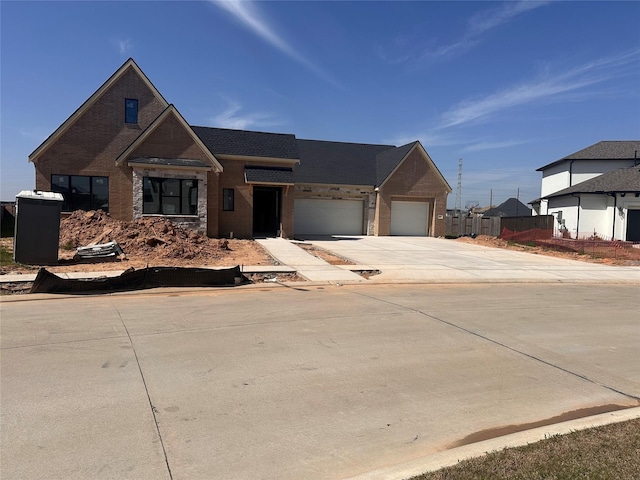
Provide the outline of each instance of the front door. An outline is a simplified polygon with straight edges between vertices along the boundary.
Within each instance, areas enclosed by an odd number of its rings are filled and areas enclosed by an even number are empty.
[[[259,237],[264,236],[269,237],[278,236],[280,228],[281,218],[281,187],[276,187],[253,186],[253,233],[254,237]]]
[[[627,241],[640,242],[640,209],[627,209],[627,230],[626,239]]]

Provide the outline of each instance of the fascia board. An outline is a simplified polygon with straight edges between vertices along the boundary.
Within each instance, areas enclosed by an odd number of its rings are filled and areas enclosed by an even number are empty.
[[[369,184],[365,185],[349,184],[323,183],[312,183],[304,182],[306,183],[296,182],[296,187],[305,188],[305,187],[310,188],[320,187],[329,188],[358,188],[364,190],[369,190],[370,192],[374,192],[375,187]]]
[[[213,167],[184,166],[172,165],[151,165],[146,163],[142,163],[128,162],[128,165],[137,170],[171,170],[194,171],[211,171]]]
[[[152,91],[154,95],[161,103],[166,108],[169,104],[138,66],[132,58],[130,58],[70,116],[38,147],[29,155],[28,160],[33,163],[74,124],[96,101],[120,79],[129,68],[132,68],[141,78],[148,88]]]
[[[216,158],[221,160],[232,161],[248,161],[261,163],[267,162],[288,165],[295,165],[300,163],[300,159],[292,159],[272,157],[243,156],[242,155],[216,154]]]

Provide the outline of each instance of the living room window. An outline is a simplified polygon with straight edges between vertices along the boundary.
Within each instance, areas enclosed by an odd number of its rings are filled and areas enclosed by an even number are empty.
[[[51,177],[51,188],[53,192],[62,193],[64,200],[62,207],[62,212],[71,212],[77,210],[83,210],[87,211],[100,209],[109,212],[109,198],[108,177],[98,176],[55,175]]]
[[[126,98],[125,101],[125,123],[130,124],[138,124],[138,99],[130,99]]]
[[[191,179],[183,179],[143,177],[143,214],[178,215],[197,215],[198,187],[198,181]]]
[[[227,188],[223,189],[223,211],[234,211],[234,189],[230,189]]]

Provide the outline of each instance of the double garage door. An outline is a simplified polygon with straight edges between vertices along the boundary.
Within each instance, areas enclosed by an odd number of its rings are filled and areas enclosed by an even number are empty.
[[[363,235],[363,222],[364,204],[362,200],[305,199],[296,199],[294,203],[294,234],[299,235]]]
[[[364,202],[359,200],[310,199],[296,199],[294,205],[294,230],[296,235],[362,235],[364,231]],[[407,236],[428,236],[429,203],[425,201],[392,201],[390,235]]]

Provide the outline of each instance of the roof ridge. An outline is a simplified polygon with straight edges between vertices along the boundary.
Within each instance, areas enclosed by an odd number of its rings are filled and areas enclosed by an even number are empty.
[[[328,140],[310,139],[296,138],[300,141],[315,142],[319,142],[337,144],[349,145],[372,146],[385,147],[394,148],[398,148],[397,146],[389,144],[366,143],[362,142],[350,142],[338,141]]]
[[[236,129],[220,127],[203,126],[195,125],[189,125],[193,128],[197,128],[217,130],[221,130],[235,132],[255,133],[275,135],[280,135],[295,136],[295,134],[291,133],[272,132],[260,131],[256,130]]]

